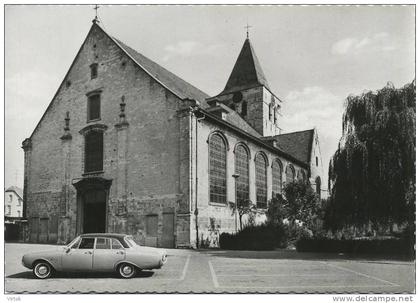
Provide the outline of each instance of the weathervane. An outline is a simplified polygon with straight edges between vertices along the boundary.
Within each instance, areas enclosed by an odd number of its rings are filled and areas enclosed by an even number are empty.
[[[95,17],[93,21],[91,22],[95,23],[99,23],[98,14],[98,10],[100,6],[96,5],[95,6],[94,8],[95,12]]]
[[[249,37],[249,30],[252,26],[249,25],[247,21],[247,25],[243,28],[246,28],[247,40]]]

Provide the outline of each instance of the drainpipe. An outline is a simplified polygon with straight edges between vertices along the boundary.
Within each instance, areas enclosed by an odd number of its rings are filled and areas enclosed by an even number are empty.
[[[238,232],[237,223],[238,210],[237,197],[237,179],[238,179],[240,175],[236,173],[231,176],[234,178],[235,184],[235,233],[237,233]]]
[[[196,247],[198,250],[199,246],[199,235],[198,214],[198,165],[198,122],[206,118],[205,117],[204,115],[200,117],[196,116],[195,123],[195,209],[194,213],[195,217],[196,237]]]

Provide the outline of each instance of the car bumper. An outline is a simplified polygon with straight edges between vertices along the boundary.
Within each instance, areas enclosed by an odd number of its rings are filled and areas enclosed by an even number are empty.
[[[165,251],[161,256],[160,265],[161,266],[163,266],[167,261],[167,255]]]
[[[33,269],[32,268],[28,262],[25,262],[24,258],[22,258],[21,262],[22,266],[23,266],[29,269]]]

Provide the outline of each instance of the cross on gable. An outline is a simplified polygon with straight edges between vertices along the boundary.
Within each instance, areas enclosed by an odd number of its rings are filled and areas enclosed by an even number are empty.
[[[98,9],[101,7],[97,5],[96,4],[94,8],[93,8],[95,11],[95,17],[93,21],[94,23],[99,22],[98,15]]]

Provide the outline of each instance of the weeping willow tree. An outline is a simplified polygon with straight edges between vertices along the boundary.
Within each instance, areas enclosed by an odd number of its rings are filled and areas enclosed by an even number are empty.
[[[415,172],[415,81],[398,90],[391,83],[377,92],[368,92],[358,96],[349,96],[346,101],[342,125],[342,137],[337,150],[330,161],[329,172],[329,181],[331,196],[326,218],[326,222],[329,228],[335,230],[345,227],[365,227],[369,224],[373,228],[381,226],[392,226],[393,223],[406,224],[414,231]]]

